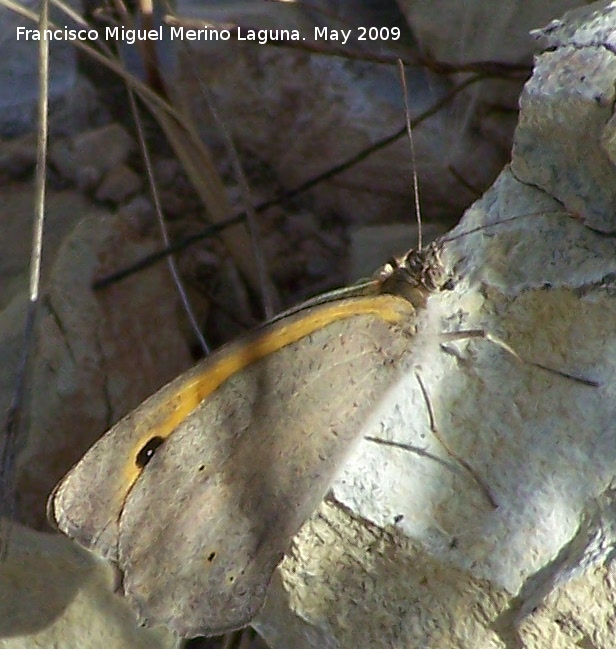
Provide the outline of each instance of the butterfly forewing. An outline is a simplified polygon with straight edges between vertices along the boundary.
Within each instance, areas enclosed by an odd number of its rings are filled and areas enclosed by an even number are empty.
[[[145,622],[166,624],[183,636],[207,635],[247,625],[262,605],[271,575],[298,529],[319,504],[346,455],[360,437],[363,424],[396,377],[414,327],[414,308],[408,301],[392,296],[375,296],[368,301],[351,299],[320,306],[277,322],[254,336],[220,350],[145,402],[103,437],[57,487],[51,509],[60,529],[83,544],[117,560],[123,575],[123,587]],[[272,331],[283,340],[296,324],[312,318],[317,324],[309,333],[246,364],[232,362],[250,355]],[[202,386],[215,384],[226,371],[229,375],[212,392]],[[372,305],[362,313],[360,305]]]

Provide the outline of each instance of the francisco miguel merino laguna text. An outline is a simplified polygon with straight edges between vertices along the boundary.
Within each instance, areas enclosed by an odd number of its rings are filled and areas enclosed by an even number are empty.
[[[161,41],[166,38],[170,40],[205,41],[230,41],[234,36],[237,41],[251,41],[264,44],[270,41],[280,41],[289,40],[296,41],[303,40],[298,30],[282,29],[239,29],[235,30],[206,28],[200,29],[189,29],[182,26],[171,26],[166,30],[162,25],[155,29],[131,29],[118,26],[108,27],[101,33],[105,40],[121,41],[131,45],[138,41]],[[76,29],[65,27],[56,29],[47,29],[43,31],[43,39],[49,41],[76,41],[99,40],[99,30],[93,29]],[[19,25],[16,29],[16,40],[41,41],[41,32],[37,29],[28,29]]]
[[[260,44],[265,44],[271,41],[301,41],[306,40],[297,29],[248,29],[244,28],[228,29],[201,28],[195,29],[172,25],[167,28],[160,26],[155,29],[130,29],[122,26],[106,27],[102,35],[105,40],[121,41],[131,45],[138,41],[161,41],[165,38],[172,40],[201,41],[227,41],[231,40],[256,42]],[[314,27],[312,37],[313,41],[336,41],[345,46],[354,31],[358,41],[391,40],[400,40],[401,32],[399,27],[373,26],[367,27],[359,26],[354,29],[337,29],[326,27]],[[17,27],[17,40],[27,40],[38,41],[42,38],[49,41],[66,41],[85,40],[95,41],[99,39],[99,32],[95,29],[76,29],[65,27],[61,29],[47,29],[41,32],[37,29],[27,29],[23,27]]]

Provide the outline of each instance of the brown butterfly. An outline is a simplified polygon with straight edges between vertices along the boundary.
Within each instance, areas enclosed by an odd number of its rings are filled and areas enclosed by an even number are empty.
[[[436,245],[384,266],[375,278],[360,285],[322,296],[290,311],[236,341],[226,345],[154,394],[102,437],[56,487],[48,503],[49,515],[63,533],[117,564],[123,575],[123,589],[144,624],[166,624],[181,636],[210,635],[246,626],[262,607],[270,578],[299,528],[321,502],[342,462],[360,438],[363,423],[398,376],[401,360],[412,344],[417,314],[430,291],[445,287],[450,279],[439,260]]]

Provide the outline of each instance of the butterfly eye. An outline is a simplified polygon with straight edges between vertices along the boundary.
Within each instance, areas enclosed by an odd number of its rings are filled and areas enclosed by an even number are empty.
[[[164,442],[164,437],[156,436],[150,439],[141,449],[138,453],[135,459],[135,462],[138,468],[144,468],[153,457],[159,446]]]

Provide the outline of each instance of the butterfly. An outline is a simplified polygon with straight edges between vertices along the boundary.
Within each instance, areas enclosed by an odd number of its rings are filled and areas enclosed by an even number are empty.
[[[158,391],[109,430],[55,488],[48,505],[49,517],[64,534],[119,565],[124,592],[145,624],[163,623],[184,637],[216,634],[247,625],[263,606],[270,579],[296,532],[321,502],[335,476],[361,436],[362,425],[399,374],[401,361],[413,343],[417,314],[431,292],[445,288],[451,280],[440,261],[436,245],[386,264],[373,278],[354,287],[324,295],[290,311],[220,349]]]

